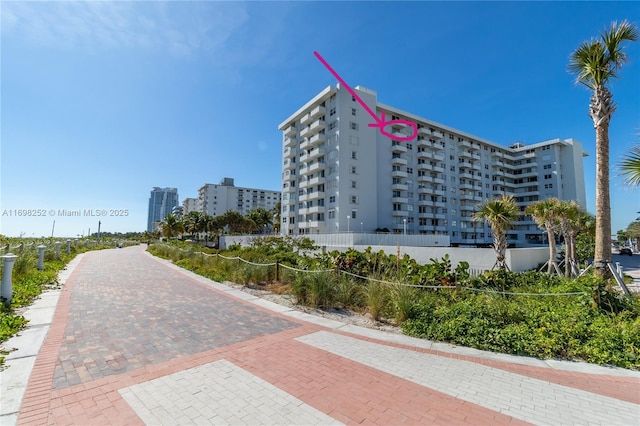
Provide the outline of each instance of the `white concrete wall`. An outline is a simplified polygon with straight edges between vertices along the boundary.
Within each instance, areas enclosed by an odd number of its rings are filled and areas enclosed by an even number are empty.
[[[481,272],[492,269],[497,259],[493,248],[427,247],[403,246],[400,245],[400,256],[407,254],[421,264],[431,263],[430,259],[434,258],[439,260],[448,254],[454,268],[462,261],[468,262],[471,271]],[[524,271],[533,269],[548,259],[548,247],[536,247],[534,248],[524,248],[508,249],[506,255],[506,263],[512,271]],[[353,244],[344,244],[324,245],[316,243],[323,249],[327,251],[345,251],[351,247],[359,251],[364,251],[370,246],[375,253],[381,250],[390,255],[396,255],[398,251],[398,245]],[[257,235],[252,236],[220,236],[220,248],[224,249],[233,244],[249,245],[251,240],[261,236]],[[331,237],[342,237],[333,241],[339,243],[356,240],[358,235],[362,236],[367,234],[335,234]],[[408,236],[404,237],[434,237],[432,236]],[[310,237],[318,237],[316,234]],[[374,236],[377,234],[369,234]]]

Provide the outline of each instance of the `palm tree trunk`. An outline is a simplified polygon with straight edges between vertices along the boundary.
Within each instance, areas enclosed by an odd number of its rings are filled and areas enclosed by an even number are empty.
[[[575,273],[576,257],[575,250],[576,252],[575,245],[575,236],[573,232],[571,232],[570,235],[569,243],[568,248],[570,254],[568,257],[568,261],[570,262],[569,275],[567,276],[573,276]]]
[[[609,171],[609,138],[608,133],[609,121],[605,120],[596,126],[596,221],[595,244],[594,266],[600,275],[607,277],[610,273],[607,265],[611,260],[611,227],[610,204]]]
[[[507,244],[506,233],[502,233],[498,232],[497,235],[494,231],[494,249],[497,256],[496,260],[496,264],[494,266],[494,270],[496,266],[500,269],[509,269],[505,261],[506,257],[506,252]]]
[[[554,232],[550,225],[547,225],[547,230],[549,245],[549,257],[548,268],[547,273],[550,274],[554,272],[556,267],[557,267],[556,262],[556,245]]]

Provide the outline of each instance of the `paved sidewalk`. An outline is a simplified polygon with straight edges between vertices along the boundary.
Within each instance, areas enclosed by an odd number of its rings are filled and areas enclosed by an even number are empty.
[[[144,252],[144,246],[87,253],[70,266],[70,274],[62,291],[45,294],[29,315],[37,320],[11,344],[20,349],[9,356],[9,369],[0,374],[1,403],[0,424],[152,425],[223,424],[545,424],[640,424],[640,373],[585,364],[510,356],[451,346],[339,323],[292,310],[192,274]]]

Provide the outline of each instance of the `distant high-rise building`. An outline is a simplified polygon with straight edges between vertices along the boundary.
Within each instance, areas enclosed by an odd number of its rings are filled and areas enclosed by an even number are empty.
[[[157,230],[160,222],[165,219],[167,215],[173,212],[175,207],[179,207],[178,193],[176,188],[166,188],[154,187],[150,193],[149,202],[148,219],[147,230],[151,232]]]
[[[283,148],[281,234],[299,234],[386,230],[398,233],[436,235],[448,235],[452,245],[483,245],[492,243],[491,231],[487,223],[474,221],[473,216],[481,202],[507,194],[515,197],[521,215],[508,232],[508,243],[522,246],[542,242],[543,234],[530,216],[525,214],[526,207],[536,201],[554,197],[564,200],[575,200],[584,208],[586,204],[583,164],[584,153],[581,143],[573,139],[553,139],[525,146],[519,142],[507,147],[379,102],[375,91],[358,86],[354,90],[371,111],[392,121],[385,130],[398,138],[382,135],[379,129],[370,126],[372,117],[346,88],[336,85],[325,89],[282,122],[279,127],[283,134]],[[417,133],[414,140],[406,141],[413,131],[403,120],[416,123]]]
[[[274,208],[280,200],[281,192],[277,191],[239,187],[234,186],[234,178],[223,178],[219,185],[209,184],[205,184],[199,189],[198,210],[212,216],[219,216],[230,210],[239,212],[244,215],[253,210],[260,208],[270,210]]]

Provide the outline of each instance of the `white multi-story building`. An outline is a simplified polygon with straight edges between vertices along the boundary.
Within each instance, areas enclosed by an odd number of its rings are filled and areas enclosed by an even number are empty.
[[[187,215],[190,212],[195,211],[199,211],[199,200],[196,198],[185,198],[182,203],[182,207],[183,215]]]
[[[244,215],[253,210],[259,208],[263,208],[267,210],[272,210],[280,200],[281,192],[261,189],[246,188],[234,186],[234,178],[223,178],[219,185],[205,184],[199,189],[198,206],[198,210],[215,217],[223,214],[230,210],[239,212]]]
[[[523,214],[509,233],[510,244],[524,245],[541,242],[542,234],[535,223],[523,213],[527,205],[538,200],[553,197],[565,200],[576,200],[584,209],[586,202],[582,157],[587,155],[578,141],[571,139],[556,139],[525,146],[519,143],[506,147],[378,102],[376,92],[359,86],[354,89],[363,102],[379,116],[384,110],[387,120],[407,120],[418,124],[417,138],[407,142],[399,142],[381,134],[378,128],[368,126],[374,120],[348,91],[339,85],[326,88],[280,124],[279,129],[283,132],[282,217],[281,232],[285,234],[352,232],[370,232],[386,228],[392,232],[411,234],[447,234],[452,245],[479,245],[493,242],[487,224],[472,221],[472,216],[480,202],[505,194],[513,194]],[[384,129],[400,138],[410,136],[413,130],[410,126],[396,123]]]

